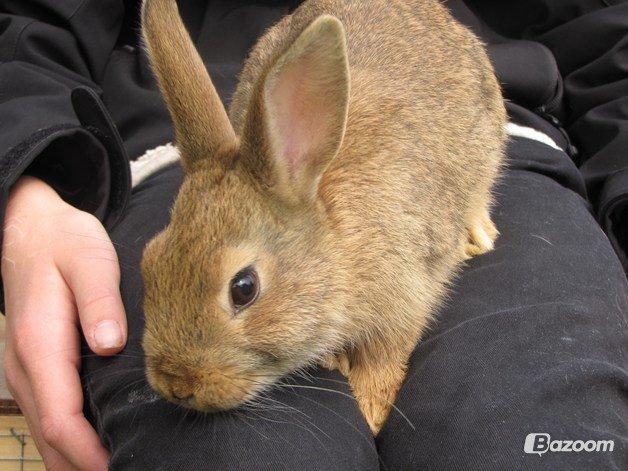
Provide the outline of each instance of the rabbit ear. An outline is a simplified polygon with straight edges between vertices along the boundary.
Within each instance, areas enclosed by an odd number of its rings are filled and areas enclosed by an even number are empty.
[[[173,121],[178,146],[181,152],[183,164],[188,170],[196,162],[202,159],[215,157],[216,151],[223,146],[231,144],[235,139],[235,134],[224,107],[215,89],[203,62],[196,49],[181,19],[175,0],[144,0],[142,8],[142,31],[152,65]]]
[[[325,15],[314,20],[270,69],[255,94],[242,140],[245,146],[252,141],[263,146],[263,166],[271,172],[264,172],[265,184],[270,184],[283,195],[293,200],[307,200],[315,197],[320,177],[341,146],[346,126],[349,95],[349,74],[346,41],[342,23],[334,17]]]

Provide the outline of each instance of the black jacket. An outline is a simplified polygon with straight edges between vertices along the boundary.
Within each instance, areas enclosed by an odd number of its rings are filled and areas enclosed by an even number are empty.
[[[119,218],[131,193],[128,160],[137,158],[148,149],[173,139],[171,124],[139,40],[139,0],[0,0],[0,221],[3,217],[9,188],[26,171],[50,182],[67,201],[102,218],[111,227]],[[628,26],[628,3],[618,0],[452,0],[445,3],[459,20],[474,30],[486,43],[504,89],[511,120],[543,130],[562,146],[580,167],[593,211],[628,269]],[[180,11],[206,63],[224,101],[228,103],[247,52],[265,29],[301,2],[285,0],[179,0]]]

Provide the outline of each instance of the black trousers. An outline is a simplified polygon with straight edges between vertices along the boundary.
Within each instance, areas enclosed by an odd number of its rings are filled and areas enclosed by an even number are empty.
[[[515,137],[508,146],[509,165],[498,188],[493,217],[501,233],[495,251],[471,260],[454,284],[453,293],[441,310],[439,320],[413,352],[410,371],[387,424],[375,441],[361,417],[344,379],[338,373],[313,368],[308,375],[289,379],[296,387],[279,389],[273,395],[276,407],[204,416],[169,404],[153,393],[145,382],[141,349],[142,324],[142,283],[138,268],[143,247],[150,238],[167,224],[170,207],[183,176],[178,165],[162,170],[136,188],[124,221],[111,231],[122,266],[122,291],[129,321],[129,342],[124,354],[104,360],[88,356],[83,366],[87,411],[112,454],[111,469],[303,470],[576,469],[627,469],[626,335],[628,304],[628,281],[609,243],[588,210],[579,173],[566,154],[534,141]],[[539,439],[537,455],[524,452],[529,433],[548,433],[551,440],[613,440],[613,450],[554,451],[542,449],[547,437]]]

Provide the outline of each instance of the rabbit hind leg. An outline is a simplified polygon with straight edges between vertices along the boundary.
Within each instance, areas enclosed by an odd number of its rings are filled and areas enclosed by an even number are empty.
[[[483,254],[493,249],[495,241],[498,237],[499,233],[495,225],[491,219],[488,208],[484,207],[474,221],[474,222],[467,227],[467,240],[464,246],[464,254],[466,259],[468,259]]]

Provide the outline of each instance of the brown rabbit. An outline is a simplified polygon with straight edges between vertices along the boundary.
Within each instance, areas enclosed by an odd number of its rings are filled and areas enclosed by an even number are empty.
[[[504,140],[505,110],[497,81],[481,43],[436,0],[308,1],[265,34],[248,58],[228,116],[180,19],[174,0],[147,0],[143,8],[143,32],[150,57],[173,120],[186,177],[173,208],[170,225],[146,247],[142,266],[146,289],[144,346],[149,383],[169,400],[203,411],[227,410],[251,400],[286,375],[307,365],[337,363],[348,379],[360,407],[374,434],[382,427],[405,376],[408,358],[444,297],[448,284],[465,258],[490,250],[498,233],[490,219],[491,191],[500,169]]]

